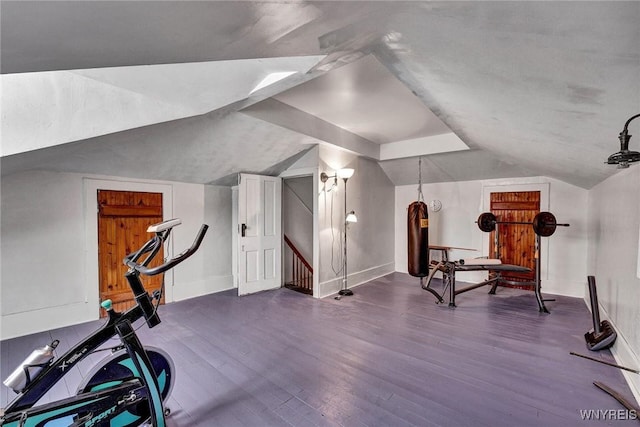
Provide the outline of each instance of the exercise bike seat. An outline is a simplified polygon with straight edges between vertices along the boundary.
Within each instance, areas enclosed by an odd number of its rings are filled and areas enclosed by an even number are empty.
[[[181,219],[177,218],[173,218],[175,219],[171,219],[155,224],[151,225],[147,228],[147,232],[152,233],[158,233],[174,227],[181,224]]]

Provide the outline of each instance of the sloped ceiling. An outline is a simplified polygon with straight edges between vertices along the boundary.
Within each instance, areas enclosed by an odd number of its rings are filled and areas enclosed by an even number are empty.
[[[2,101],[3,175],[37,168],[216,184],[238,171],[258,172],[287,161],[317,143],[331,143],[377,160],[395,185],[415,183],[417,161],[405,149],[425,155],[424,179],[431,182],[545,175],[588,189],[617,171],[603,164],[608,155],[620,149],[616,137],[627,118],[640,111],[640,2],[433,2],[359,1],[325,2],[55,1],[0,1],[2,94],[15,93]],[[53,102],[53,111],[65,113],[50,120],[51,126],[37,126],[39,107],[20,104],[20,93]],[[421,152],[430,137],[451,133],[463,145],[451,152]],[[268,73],[297,70],[289,78],[249,95],[251,88]],[[380,69],[400,87],[393,93],[365,84]],[[410,122],[412,112],[396,105],[396,98],[413,95],[426,113]],[[105,96],[106,86],[145,99],[137,103]],[[421,128],[420,122],[431,113],[436,127],[401,136],[397,129]],[[413,144],[386,147],[405,154],[396,159],[380,156],[381,145],[406,141]],[[364,84],[347,86],[339,73],[350,68],[357,70],[354,81]],[[630,126],[632,150],[640,144],[640,120]],[[52,82],[47,73],[67,70],[67,83]],[[30,93],[38,85],[14,83],[28,77],[41,82],[46,91]],[[115,127],[96,126],[98,114],[113,120]],[[161,85],[165,89],[149,91],[150,83]],[[29,141],[23,132],[31,126],[34,130]],[[407,122],[399,126],[397,110]]]
[[[85,139],[97,136],[203,114],[222,108],[248,96],[252,90],[266,76],[284,69],[294,73],[305,73],[324,56],[285,58],[268,58],[256,60],[243,60],[88,69],[82,70],[10,74],[3,75],[3,154],[8,155]]]

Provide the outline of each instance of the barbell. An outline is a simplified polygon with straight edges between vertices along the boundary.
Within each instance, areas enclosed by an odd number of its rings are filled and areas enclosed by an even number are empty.
[[[509,224],[532,225],[534,232],[538,235],[544,237],[548,237],[553,234],[558,226],[568,227],[571,224],[565,223],[563,224],[557,223],[555,216],[550,212],[539,212],[534,218],[532,222],[503,221],[499,221],[493,213],[489,212],[485,212],[479,216],[477,222],[479,229],[485,232],[490,232],[495,230],[496,224]]]

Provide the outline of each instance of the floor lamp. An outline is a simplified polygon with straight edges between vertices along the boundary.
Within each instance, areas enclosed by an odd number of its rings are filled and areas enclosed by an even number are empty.
[[[343,268],[343,284],[342,288],[339,292],[339,296],[348,296],[353,295],[353,291],[347,288],[347,232],[348,224],[357,222],[357,218],[353,210],[349,212],[347,210],[347,181],[354,173],[354,169],[345,168],[337,171],[337,176],[343,179],[345,184],[344,197],[344,208],[345,212],[344,221],[344,245]]]

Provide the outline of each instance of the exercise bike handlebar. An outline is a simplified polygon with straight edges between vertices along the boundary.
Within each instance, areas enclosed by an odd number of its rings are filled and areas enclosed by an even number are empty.
[[[181,253],[175,257],[160,265],[152,268],[145,267],[146,265],[157,252],[168,235],[170,229],[163,233],[158,233],[137,251],[125,257],[123,263],[132,269],[144,275],[153,276],[164,272],[174,267],[188,258],[197,251],[208,229],[208,225],[203,224],[200,229],[191,247]],[[155,252],[144,260],[143,264],[136,261],[144,254],[150,252]]]

